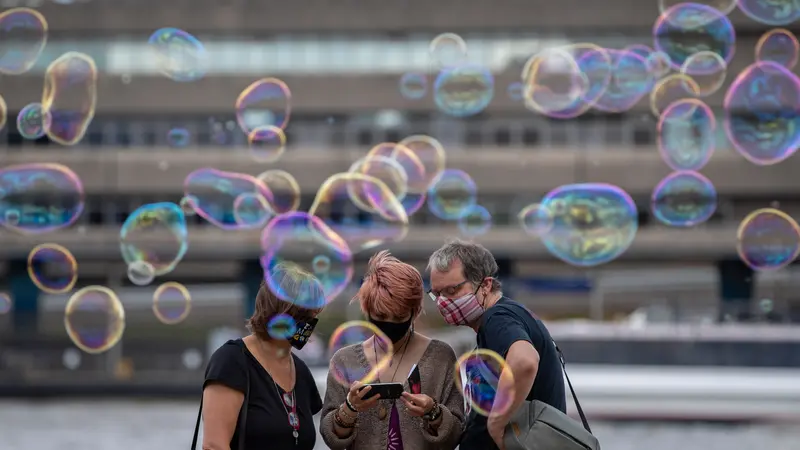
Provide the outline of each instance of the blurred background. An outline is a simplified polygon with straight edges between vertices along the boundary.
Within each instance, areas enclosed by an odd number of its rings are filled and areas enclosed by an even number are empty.
[[[446,211],[463,200],[464,180],[456,180],[455,200],[447,189],[427,191],[441,203],[419,207],[401,224],[404,231],[353,250],[353,276],[322,314],[317,333],[301,354],[324,386],[328,339],[339,324],[362,317],[350,302],[369,256],[382,247],[424,271],[428,255],[450,237],[474,238],[495,253],[505,293],[543,318],[566,355],[570,375],[603,448],[612,449],[800,449],[800,305],[798,268],[791,264],[800,242],[794,217],[800,216],[800,160],[791,156],[798,144],[800,88],[790,63],[785,74],[762,70],[761,77],[783,87],[777,109],[790,138],[776,157],[748,151],[747,140],[724,127],[744,116],[761,133],[775,133],[761,115],[732,100],[733,80],[753,69],[761,36],[781,26],[787,31],[777,53],[797,57],[796,23],[800,8],[795,2],[701,1],[720,12],[693,30],[658,27],[666,15],[679,15],[668,0],[539,2],[458,0],[382,2],[308,0],[304,1],[3,0],[0,15],[0,94],[4,98],[7,121],[0,133],[0,204],[5,215],[0,238],[0,417],[5,449],[187,448],[208,356],[228,339],[242,336],[263,273],[259,225],[225,229],[201,214],[185,214],[183,258],[151,284],[131,274],[131,260],[120,256],[120,235],[140,206],[167,201],[184,214],[190,173],[205,167],[256,176],[267,170],[283,170],[297,181],[297,210],[308,211],[327,177],[346,171],[376,145],[422,134],[441,144],[451,174],[467,174],[474,184],[470,220],[456,220]],[[699,75],[680,66],[653,75],[630,104],[617,108],[587,108],[568,120],[556,117],[555,100],[534,102],[521,74],[534,55],[582,42],[613,50],[648,45],[640,59],[653,71],[654,31],[666,54],[691,51],[663,40],[719,38],[723,64],[715,69],[725,82],[701,96],[715,124],[702,172],[709,184],[653,194],[671,170],[661,137],[663,110],[677,99],[700,97],[659,91],[659,78]],[[589,239],[550,216],[553,237],[532,233],[520,211],[543,204],[555,188],[576,183],[609,183],[629,194],[626,217],[600,226],[621,242],[592,262],[553,240]],[[86,352],[65,330],[65,309],[69,298],[87,286],[106,286],[124,308],[124,333],[111,333]],[[44,163],[63,164],[83,183],[79,188],[49,171],[62,224],[54,229],[11,213],[14,165],[30,164],[45,172]],[[275,157],[252,158],[253,134],[243,131],[243,121],[280,122],[237,109],[251,84],[266,77],[279,78],[266,97],[281,95],[284,143],[256,142]],[[436,42],[455,45],[484,76],[475,86],[448,88],[445,71],[430,59]],[[183,59],[167,72],[150,54],[153,44],[174,38],[164,27],[177,28],[190,61],[202,54],[206,64],[192,73]],[[430,302],[418,328],[452,344],[460,354],[474,347],[474,333],[447,327]],[[357,207],[336,212],[359,233],[386,233]],[[153,304],[169,282],[180,311],[172,318]],[[481,106],[457,109],[459,89],[479,92],[462,94]],[[69,201],[80,193],[83,210],[69,217]],[[662,199],[676,192],[671,211],[658,213]],[[48,25],[29,12],[9,12],[12,7],[35,7]],[[94,69],[83,56],[60,61],[67,52],[79,52],[94,61]],[[60,287],[65,263],[73,277]],[[735,44],[718,36],[735,29]],[[765,207],[760,223],[748,215]],[[46,43],[38,55],[35,44],[46,34]],[[544,72],[548,59],[532,65]],[[53,124],[36,126],[46,115]]]

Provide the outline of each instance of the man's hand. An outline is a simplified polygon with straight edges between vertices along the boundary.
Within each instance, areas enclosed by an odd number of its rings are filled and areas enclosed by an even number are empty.
[[[505,423],[500,422],[502,421],[494,417],[490,416],[487,420],[487,429],[489,434],[493,440],[500,450],[505,450],[504,441]]]

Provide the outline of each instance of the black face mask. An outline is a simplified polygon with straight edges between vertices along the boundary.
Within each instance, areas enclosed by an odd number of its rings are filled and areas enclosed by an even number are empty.
[[[304,321],[298,321],[296,324],[296,330],[293,336],[289,340],[291,346],[299,350],[304,347],[313,332],[318,321],[317,317]]]
[[[413,319],[413,315],[406,321],[401,323],[397,323],[384,321],[380,321],[369,318],[369,321],[373,324],[390,339],[393,344],[403,339],[411,326]]]

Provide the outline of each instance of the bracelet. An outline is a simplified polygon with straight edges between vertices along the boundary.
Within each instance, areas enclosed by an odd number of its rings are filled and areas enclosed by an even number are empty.
[[[355,419],[352,423],[349,423],[349,424],[342,419],[339,414],[338,410],[333,413],[334,414],[333,418],[336,425],[342,428],[347,429],[351,429],[356,427],[356,423]]]
[[[350,409],[352,412],[357,413],[359,412],[352,404],[349,399],[349,396],[347,396],[345,400],[345,403],[348,409]]]
[[[434,405],[429,412],[423,415],[423,419],[429,422],[432,422],[438,419],[441,415],[441,405],[434,400]]]
[[[338,409],[337,407],[337,412],[341,414],[343,416],[349,419],[353,419],[354,420],[358,418],[358,414],[352,415],[348,412],[349,408],[348,408],[343,405],[341,405]]]

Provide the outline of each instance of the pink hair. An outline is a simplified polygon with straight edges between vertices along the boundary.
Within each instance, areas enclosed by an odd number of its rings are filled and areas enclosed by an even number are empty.
[[[356,296],[359,301],[362,313],[377,320],[401,318],[406,316],[410,313],[417,317],[422,307],[422,301],[424,293],[423,281],[420,272],[412,266],[402,262],[385,250],[376,254],[369,260],[368,267],[361,286]]]

